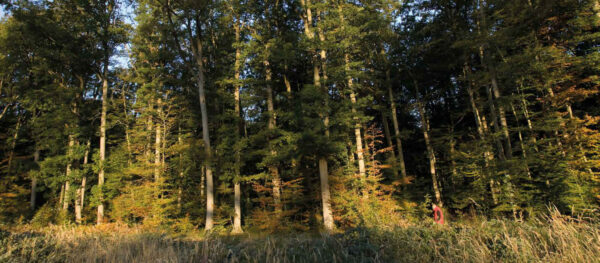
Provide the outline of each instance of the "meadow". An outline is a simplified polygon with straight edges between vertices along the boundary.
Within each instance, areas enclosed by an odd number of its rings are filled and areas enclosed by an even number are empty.
[[[234,235],[214,233],[206,235],[200,231],[178,234],[138,227],[133,228],[115,224],[107,224],[99,227],[87,226],[51,226],[37,228],[27,225],[12,227],[4,226],[0,234],[0,262],[584,262],[600,262],[600,224],[594,221],[572,218],[553,212],[546,216],[524,222],[474,219],[451,223],[444,226],[434,225],[429,222],[415,223],[400,227],[360,228],[328,234],[310,233],[281,233],[274,235],[262,235],[258,233],[249,233]]]

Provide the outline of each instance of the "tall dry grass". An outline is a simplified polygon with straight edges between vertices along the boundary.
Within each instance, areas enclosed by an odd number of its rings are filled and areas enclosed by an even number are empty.
[[[88,227],[50,227],[35,231],[26,227],[0,232],[0,262],[345,262],[563,262],[600,262],[600,226],[596,223],[576,221],[554,212],[549,216],[523,223],[510,221],[496,220],[452,224],[448,226],[416,225],[393,229],[355,229],[342,233],[331,235],[294,234],[271,236],[203,236],[195,234],[184,237],[172,237],[166,233],[152,232],[142,229],[108,225],[102,228]]]

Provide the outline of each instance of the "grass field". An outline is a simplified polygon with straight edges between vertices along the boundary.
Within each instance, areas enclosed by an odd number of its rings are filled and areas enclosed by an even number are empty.
[[[281,234],[273,236],[262,236],[258,234],[247,234],[235,236],[223,235],[204,236],[199,232],[176,236],[167,233],[138,228],[131,228],[114,225],[107,225],[100,227],[83,227],[53,226],[35,229],[25,226],[14,228],[5,227],[0,233],[0,262],[345,262],[564,262],[600,262],[600,226],[596,223],[573,220],[556,213],[541,219],[523,222],[493,220],[456,223],[445,226],[415,225],[391,229],[355,229],[329,235],[319,234]]]

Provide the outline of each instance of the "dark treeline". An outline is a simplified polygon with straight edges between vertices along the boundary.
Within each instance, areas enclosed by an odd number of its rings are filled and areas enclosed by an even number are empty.
[[[210,229],[217,227],[236,232],[253,229],[262,231],[332,229],[384,223],[429,215],[429,204],[437,204],[451,216],[478,215],[525,219],[555,206],[564,214],[583,215],[598,209],[600,194],[600,147],[598,90],[600,66],[600,0],[432,0],[410,1],[382,0],[155,0],[124,1],[76,0],[32,1],[2,1],[5,15],[0,22],[0,222],[12,222],[100,224],[107,222]]]

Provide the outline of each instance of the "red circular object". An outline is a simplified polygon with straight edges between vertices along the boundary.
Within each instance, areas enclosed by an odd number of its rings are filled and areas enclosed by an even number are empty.
[[[434,221],[439,224],[442,225],[444,224],[444,217],[443,212],[439,207],[435,206],[433,210],[434,214]]]

